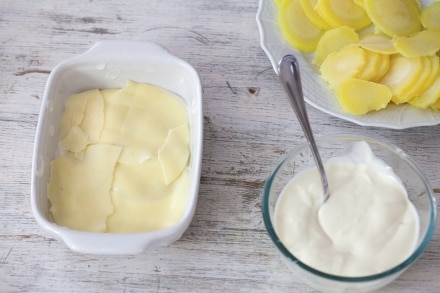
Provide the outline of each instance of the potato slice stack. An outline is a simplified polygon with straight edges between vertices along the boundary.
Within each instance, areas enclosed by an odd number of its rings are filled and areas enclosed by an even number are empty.
[[[282,34],[288,43],[300,51],[314,53],[313,62],[319,68],[322,77],[334,92],[343,111],[355,115],[362,115],[371,111],[383,109],[389,104],[410,104],[419,108],[432,108],[440,112],[440,0],[422,8],[418,0],[278,0],[279,14],[278,19]]]

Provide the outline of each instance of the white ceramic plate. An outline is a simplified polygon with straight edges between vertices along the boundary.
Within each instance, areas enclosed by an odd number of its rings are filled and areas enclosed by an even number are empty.
[[[84,53],[61,62],[52,71],[48,79],[41,107],[34,150],[31,189],[31,203],[34,216],[42,228],[55,237],[63,241],[72,250],[83,253],[98,254],[137,254],[151,247],[167,245],[179,239],[190,224],[196,208],[201,170],[203,132],[202,91],[200,80],[197,72],[191,65],[168,52],[165,48],[153,43],[129,41],[101,41]],[[60,152],[58,148],[60,121],[66,99],[73,94],[89,89],[102,88],[122,88],[128,80],[154,84],[177,94],[185,101],[190,121],[190,130],[191,158],[189,164],[190,177],[188,203],[181,221],[170,227],[152,232],[119,234],[115,233],[94,233],[72,230],[56,225],[49,214],[49,204],[46,191],[50,172],[50,162]]]
[[[420,126],[427,126],[440,124],[440,113],[434,111],[430,109],[423,110],[407,105],[389,105],[387,108],[380,111],[372,112],[362,116],[356,116],[350,115],[342,111],[333,93],[319,76],[317,69],[312,66],[310,62],[312,58],[310,54],[305,54],[298,51],[285,42],[278,27],[277,20],[277,16],[278,10],[274,0],[260,0],[259,9],[257,13],[257,23],[260,31],[261,45],[271,62],[275,73],[278,74],[278,65],[283,56],[287,54],[293,55],[297,58],[301,68],[301,77],[303,85],[303,90],[306,102],[318,109],[329,114],[355,123],[364,126],[372,126],[396,129],[401,129]],[[422,5],[426,5],[434,1],[432,0],[421,1]]]

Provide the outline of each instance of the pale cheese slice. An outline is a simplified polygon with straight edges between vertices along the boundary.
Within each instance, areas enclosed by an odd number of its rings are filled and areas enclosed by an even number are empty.
[[[115,165],[121,151],[121,147],[105,144],[97,144],[95,145],[90,145],[85,151],[83,160],[78,160],[70,155],[61,156],[53,160],[51,164],[51,176],[48,185],[48,195],[51,205],[50,211],[56,224],[76,230],[95,232],[106,232],[106,219],[113,211],[110,193]]]
[[[164,177],[165,184],[169,184],[173,182],[181,173],[186,167],[190,156],[189,133],[189,128],[187,124],[185,124],[170,130],[166,139],[164,143],[158,151],[158,159],[161,165],[162,172]]]
[[[150,189],[152,184],[146,182],[152,180],[157,183],[160,179],[156,177],[161,177],[159,165],[157,161],[147,168],[153,168],[146,174],[137,174],[129,172],[132,176],[124,176],[126,180],[122,180],[117,174],[118,170],[115,174],[115,185],[112,194],[112,198],[114,205],[114,213],[108,217],[107,224],[107,232],[114,233],[134,233],[159,230],[169,227],[179,222],[185,212],[189,186],[189,175],[187,171],[183,172],[181,176],[171,185],[166,187],[162,186],[163,195],[162,193],[158,199],[159,193]],[[120,174],[125,171],[119,170]],[[153,159],[146,162],[154,161]],[[133,176],[137,176],[136,180]],[[136,168],[137,166],[131,166]]]
[[[60,134],[62,140],[65,137],[73,126],[77,126],[81,124],[84,116],[84,112],[87,104],[87,96],[81,93],[80,94],[76,94],[69,97],[65,105],[65,109],[61,119],[61,123]]]
[[[89,143],[96,143],[99,141],[104,124],[104,100],[100,90],[95,90],[93,91],[89,91],[90,94],[87,95],[87,105],[84,112],[84,116],[80,126],[89,137]]]
[[[74,125],[67,133],[61,141],[61,146],[70,151],[74,153],[78,153],[84,150],[88,144],[89,140],[87,133],[85,133],[83,129],[76,125]]]
[[[66,150],[73,152],[81,152],[89,143],[98,143],[104,123],[104,101],[100,91],[98,89],[94,89],[73,95],[67,100],[65,112],[63,114],[61,122],[61,131],[60,129],[62,145]]]
[[[119,160],[120,163],[127,164],[141,164],[150,158],[157,157],[157,152],[159,148],[164,142],[167,136],[169,129],[188,123],[188,119],[186,110],[182,102],[180,102],[178,97],[163,89],[149,84],[144,84],[128,81],[125,87],[119,90],[108,91],[103,93],[105,104],[105,122],[101,137],[101,142],[114,144],[123,146],[123,150]]]

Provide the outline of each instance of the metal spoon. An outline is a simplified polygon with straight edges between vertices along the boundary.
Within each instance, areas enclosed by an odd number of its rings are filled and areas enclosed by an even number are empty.
[[[312,151],[313,156],[318,169],[323,187],[324,194],[324,198],[323,202],[326,202],[330,194],[326,172],[325,171],[323,165],[310,125],[307,113],[303,95],[298,62],[294,56],[290,55],[285,55],[281,61],[279,67],[279,78],[289,98],[289,101],[299,121],[308,143]]]

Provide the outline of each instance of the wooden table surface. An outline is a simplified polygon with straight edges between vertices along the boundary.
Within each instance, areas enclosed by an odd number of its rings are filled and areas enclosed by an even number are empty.
[[[315,292],[294,278],[281,261],[265,231],[261,213],[262,190],[265,180],[280,156],[303,140],[303,135],[268,59],[262,49],[255,19],[259,0],[223,1],[193,0],[189,1],[173,0],[128,1],[100,0],[42,0],[38,1],[2,0],[0,4],[0,171],[0,292]],[[61,242],[47,235],[34,220],[30,205],[30,185],[32,153],[42,94],[49,74],[56,64],[65,59],[81,53],[99,40],[141,40],[157,42],[179,57],[191,63],[199,73],[203,84],[204,132],[203,164],[198,205],[192,224],[180,240],[167,247],[159,248],[134,256],[107,256],[85,255],[72,252]],[[414,157],[428,177],[439,201],[440,192],[440,125],[399,130],[360,126],[344,121],[308,107],[310,120],[317,136],[334,132],[357,133],[385,138],[398,145]],[[395,281],[379,292],[440,292],[440,233],[438,228],[430,245],[419,261]]]

